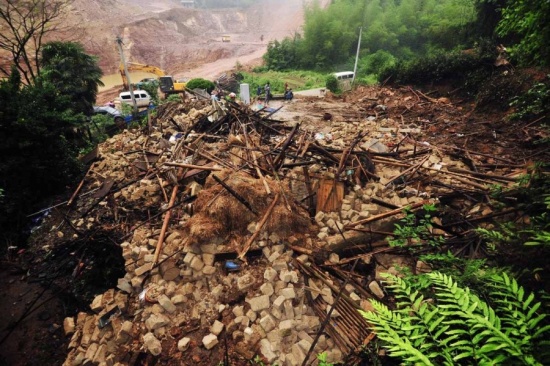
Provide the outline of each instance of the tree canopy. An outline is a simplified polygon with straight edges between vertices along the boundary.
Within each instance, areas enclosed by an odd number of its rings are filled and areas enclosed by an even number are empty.
[[[386,61],[389,65],[396,61],[428,56],[453,50],[471,48],[483,37],[506,43],[511,49],[516,60],[522,64],[546,65],[550,59],[547,46],[550,39],[550,24],[547,20],[550,9],[550,2],[533,0],[347,0],[334,0],[327,9],[320,8],[318,1],[306,8],[303,33],[281,41],[270,42],[265,57],[266,65],[272,70],[299,69],[312,69],[326,71],[335,71],[352,68],[359,36],[359,28],[362,27],[360,74],[376,74]]]

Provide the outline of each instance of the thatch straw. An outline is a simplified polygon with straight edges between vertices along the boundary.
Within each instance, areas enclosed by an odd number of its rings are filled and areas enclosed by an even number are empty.
[[[255,215],[230,193],[212,178],[208,178],[194,205],[194,215],[187,223],[185,229],[188,235],[190,243],[206,243],[216,237],[244,237],[249,235],[247,228],[250,223],[259,221],[271,203],[275,194],[281,192],[281,188],[275,181],[268,181],[272,194],[267,194],[262,181],[240,172],[236,173],[229,170],[214,173],[249,203],[259,215]],[[292,234],[308,231],[308,219],[299,208],[291,203],[292,212],[288,210],[283,199],[280,199],[267,221],[264,229],[270,232],[276,233],[282,238]]]

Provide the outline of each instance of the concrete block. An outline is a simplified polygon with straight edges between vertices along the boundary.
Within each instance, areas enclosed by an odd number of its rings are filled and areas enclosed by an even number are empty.
[[[224,328],[224,324],[221,322],[217,320],[216,319],[210,328],[210,332],[215,335],[217,336],[222,332]]]
[[[269,296],[265,295],[261,295],[250,299],[246,299],[246,300],[250,305],[251,309],[256,312],[266,309],[270,307],[270,303]]]
[[[161,342],[157,339],[153,333],[149,332],[143,336],[144,346],[149,352],[155,356],[159,355],[162,351],[162,349]]]
[[[211,349],[218,344],[218,339],[216,335],[212,334],[208,334],[207,336],[203,337],[202,342],[205,348],[209,350]]]

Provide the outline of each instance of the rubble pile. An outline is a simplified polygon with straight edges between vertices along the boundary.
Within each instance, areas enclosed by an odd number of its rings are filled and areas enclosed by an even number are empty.
[[[317,353],[327,353],[327,361],[351,363],[374,336],[356,309],[371,310],[370,299],[387,300],[381,281],[383,272],[397,273],[397,268],[408,267],[417,272],[429,271],[425,264],[401,255],[384,241],[407,206],[419,210],[425,204],[446,204],[448,213],[457,201],[468,208],[466,216],[454,211],[452,217],[435,217],[433,233],[442,237],[449,249],[466,245],[467,218],[489,216],[493,211],[488,203],[476,198],[488,195],[490,184],[509,185],[523,169],[510,162],[491,172],[483,171],[474,156],[487,157],[452,146],[437,146],[427,142],[422,119],[404,120],[405,111],[420,113],[412,92],[407,97],[369,89],[346,107],[322,113],[332,101],[298,99],[288,106],[287,120],[272,120],[278,109],[256,111],[235,103],[213,106],[204,102],[163,105],[143,130],[126,130],[100,145],[96,161],[91,165],[70,218],[75,228],[85,230],[116,225],[123,235],[114,239],[122,249],[126,272],[116,287],[96,296],[90,306],[91,311],[65,320],[64,329],[72,337],[65,365],[124,365],[147,364],[147,360],[166,365],[244,365],[255,359],[268,364],[301,365],[306,358],[315,365]],[[404,108],[400,120],[392,116],[393,108]],[[303,117],[293,112],[291,108],[303,108]],[[424,109],[439,104],[434,100]],[[491,161],[507,159],[490,156]],[[397,98],[402,104],[392,106]]]

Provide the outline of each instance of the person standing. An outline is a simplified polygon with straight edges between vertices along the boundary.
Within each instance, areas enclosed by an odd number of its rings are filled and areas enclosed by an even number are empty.
[[[271,97],[271,89],[270,84],[268,81],[264,87],[265,95],[264,104],[267,106]]]
[[[259,85],[258,84],[257,91],[257,97],[261,97],[260,96],[262,93],[262,87]]]

